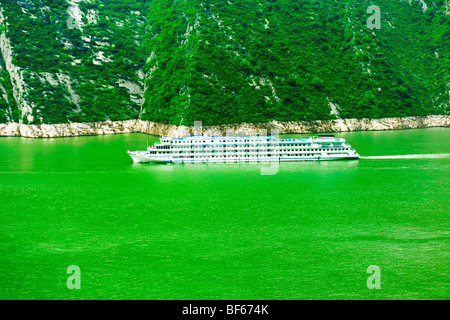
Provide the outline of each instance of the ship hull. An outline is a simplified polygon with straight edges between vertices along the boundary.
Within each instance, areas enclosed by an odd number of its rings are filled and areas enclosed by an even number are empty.
[[[170,163],[172,162],[171,159],[167,159],[154,157],[149,157],[146,152],[128,152],[134,163],[155,163],[155,164],[159,163],[161,164],[166,163]]]
[[[168,158],[169,159],[162,159],[154,157],[150,157],[145,155],[133,155],[129,153],[131,157],[135,163],[153,163],[157,164],[168,163],[183,164],[188,163],[246,163],[269,162],[281,162],[316,161],[358,160],[359,156],[328,157],[309,157],[287,158],[274,158],[276,157],[268,158],[256,159],[242,158],[220,159],[209,158],[203,159],[176,159],[176,160]]]

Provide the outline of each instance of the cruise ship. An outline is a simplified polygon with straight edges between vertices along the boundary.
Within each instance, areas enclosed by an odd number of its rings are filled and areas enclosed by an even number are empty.
[[[161,137],[159,142],[155,143],[144,151],[127,151],[134,162],[149,163],[221,163],[254,162],[322,160],[342,160],[359,159],[359,154],[344,139],[329,135],[320,135],[307,138],[287,139],[279,139],[272,136],[234,136],[208,137],[201,135],[190,135],[183,138]]]

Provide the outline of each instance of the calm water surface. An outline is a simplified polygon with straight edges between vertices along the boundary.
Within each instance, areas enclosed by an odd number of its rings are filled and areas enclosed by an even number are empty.
[[[163,165],[133,164],[126,153],[128,139],[132,150],[142,149],[159,138],[140,134],[46,139],[0,138],[0,299],[450,299],[450,293],[450,196],[450,128],[378,132],[336,133],[354,145],[363,158],[353,161],[280,163],[275,175],[261,175],[267,164],[227,164]],[[81,290],[67,289],[67,268],[75,264],[81,269]],[[381,272],[381,289],[368,290],[367,285],[367,267],[377,265]]]

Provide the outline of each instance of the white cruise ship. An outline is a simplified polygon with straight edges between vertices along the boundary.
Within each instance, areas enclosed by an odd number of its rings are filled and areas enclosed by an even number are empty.
[[[319,135],[314,137],[293,139],[278,139],[272,136],[242,136],[208,137],[201,135],[191,135],[183,138],[161,137],[160,142],[156,142],[145,151],[127,151],[134,162],[151,163],[225,163],[248,162],[291,161],[316,160],[343,160],[358,159],[359,155],[343,138],[336,138],[332,135]]]

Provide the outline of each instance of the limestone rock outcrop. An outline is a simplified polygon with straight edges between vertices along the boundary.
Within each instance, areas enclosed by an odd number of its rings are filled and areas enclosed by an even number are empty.
[[[450,116],[434,115],[425,117],[384,118],[380,119],[346,119],[288,122],[274,122],[254,124],[247,123],[200,127],[204,135],[247,135],[301,133],[311,133],[357,131],[390,130],[435,127],[450,127]],[[61,137],[92,135],[98,135],[136,132],[162,136],[182,137],[191,134],[200,134],[200,128],[157,123],[148,121],[136,120],[127,120],[125,121],[116,121],[81,123],[29,125],[14,123],[0,124],[0,136],[16,136],[36,138]]]

